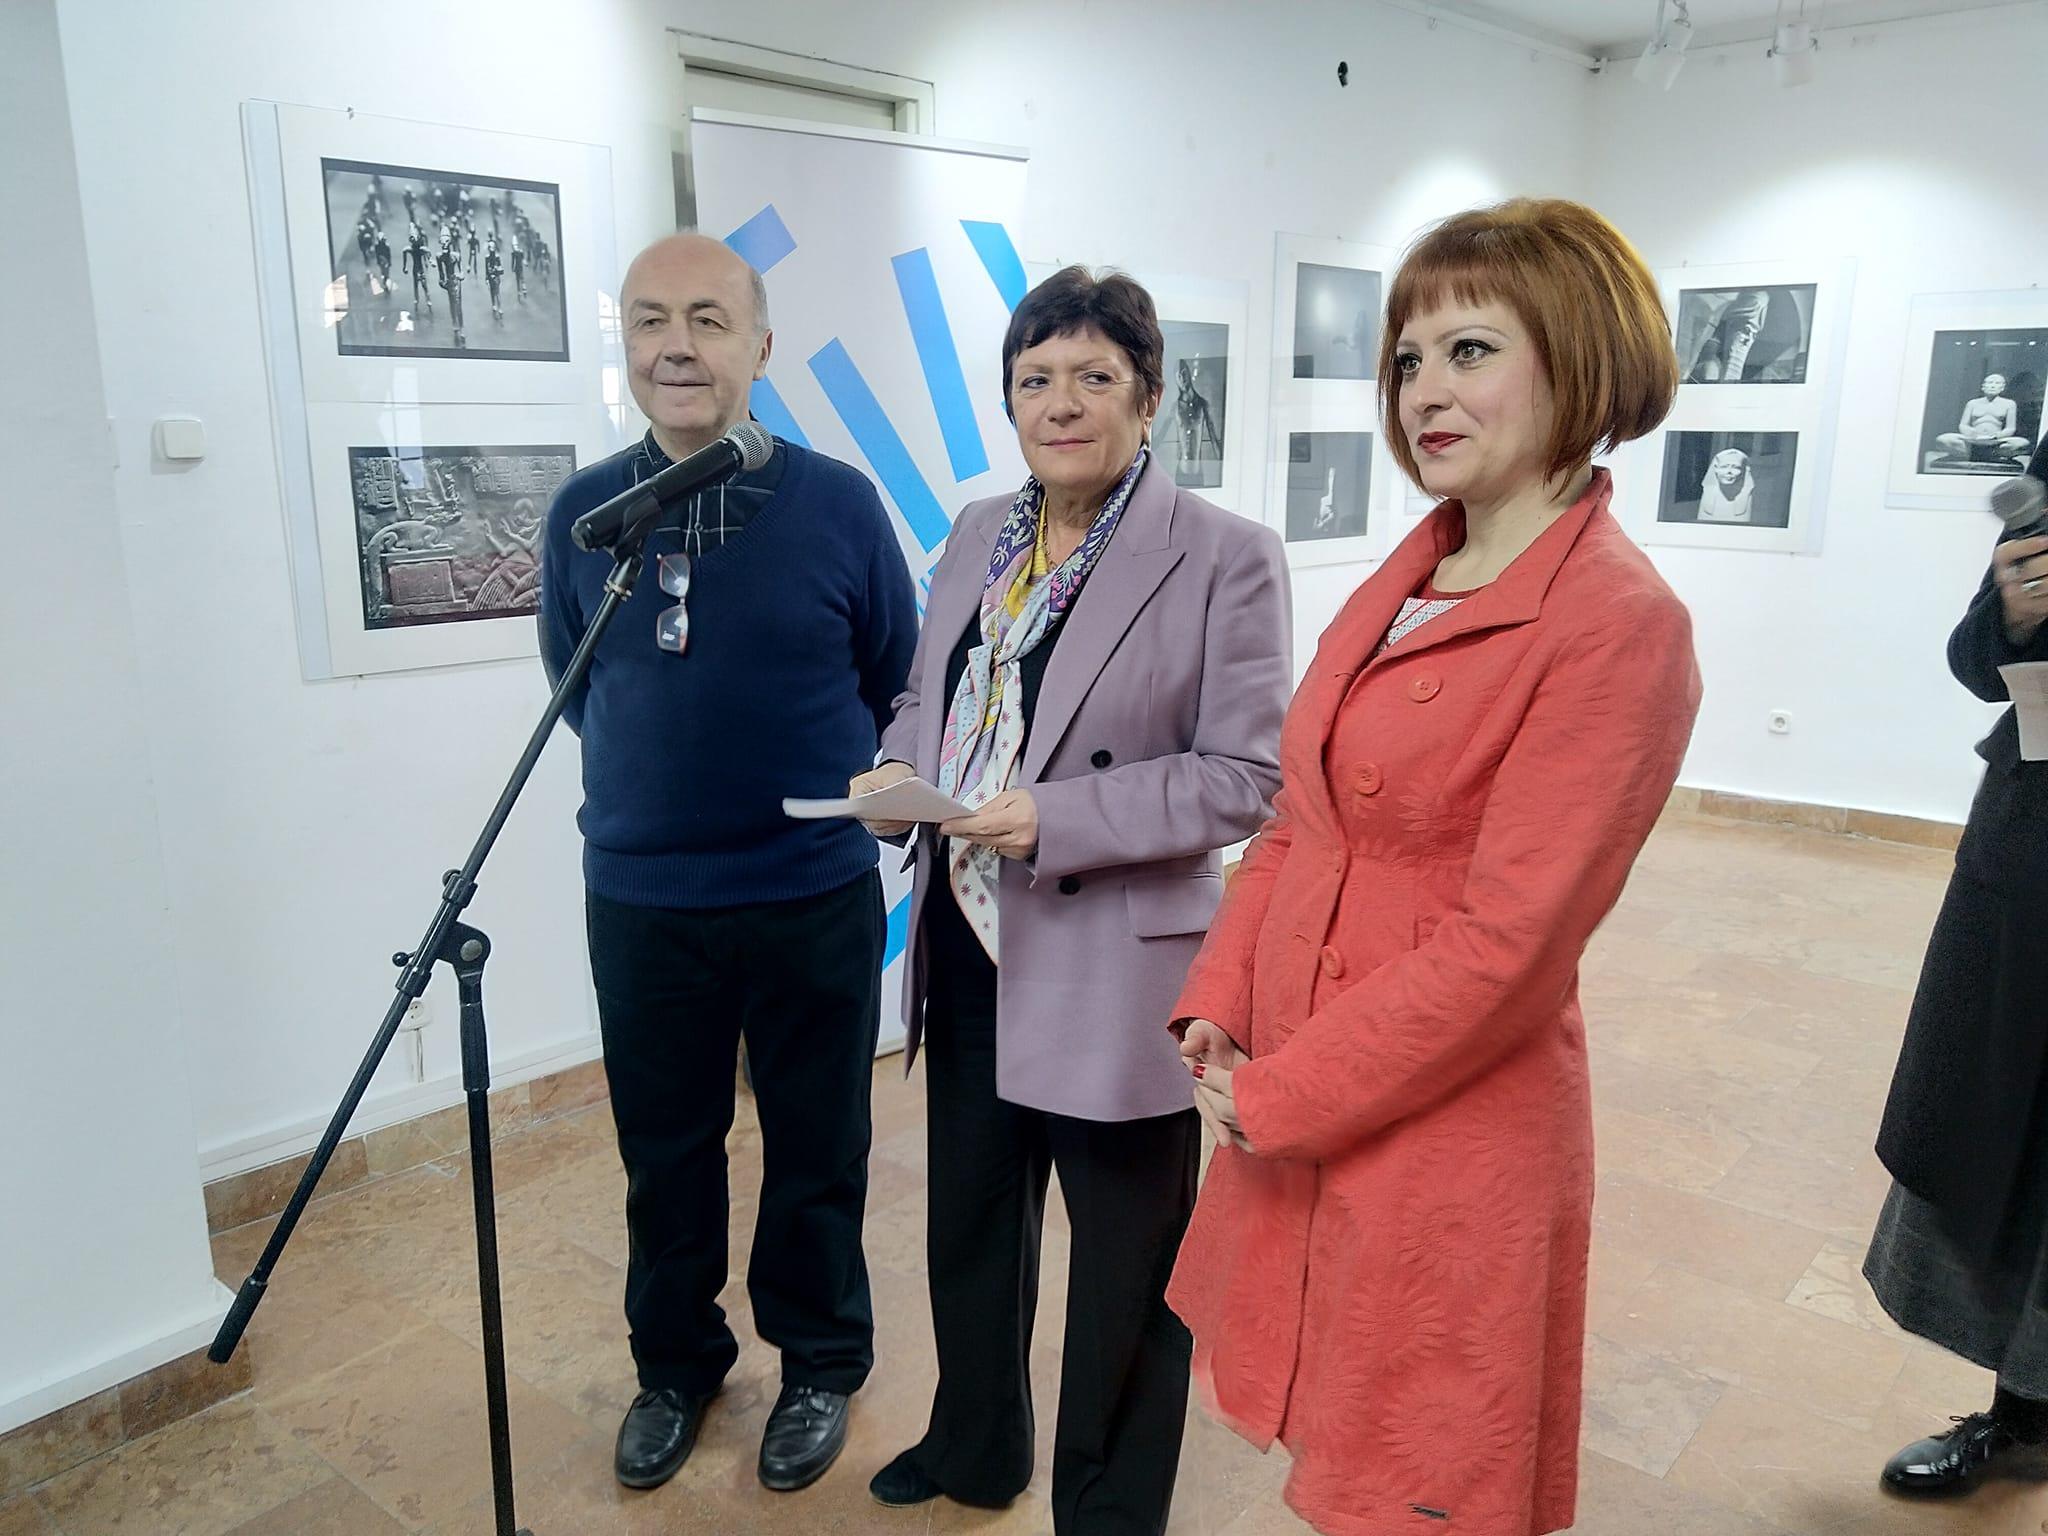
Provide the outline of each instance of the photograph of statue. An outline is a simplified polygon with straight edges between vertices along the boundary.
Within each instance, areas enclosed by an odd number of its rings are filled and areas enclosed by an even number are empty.
[[[538,608],[539,545],[552,492],[577,467],[574,448],[566,445],[510,447],[349,448],[349,458],[365,627],[370,630],[534,614]]]

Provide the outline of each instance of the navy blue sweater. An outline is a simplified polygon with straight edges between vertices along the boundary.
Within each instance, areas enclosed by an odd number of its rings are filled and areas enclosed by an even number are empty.
[[[692,560],[686,653],[666,653],[655,644],[658,615],[675,602],[658,585],[656,561],[682,547],[678,531],[659,530],[646,542],[646,570],[597,649],[587,681],[564,715],[582,742],[586,883],[598,895],[629,904],[693,910],[799,898],[836,888],[876,866],[877,844],[856,821],[791,821],[780,808],[782,798],[842,796],[850,778],[872,766],[879,735],[907,678],[918,627],[911,579],[892,528],[871,483],[849,465],[778,441],[780,484],[726,544]],[[634,483],[637,446],[578,471],[559,487],[550,508],[544,546],[539,620],[542,657],[551,678],[559,677],[601,601],[611,557],[575,549],[568,534],[574,519]]]

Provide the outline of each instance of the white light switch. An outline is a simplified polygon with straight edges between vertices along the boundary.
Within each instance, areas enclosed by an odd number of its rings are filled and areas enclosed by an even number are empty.
[[[172,461],[191,461],[203,458],[206,450],[205,432],[202,421],[189,417],[164,417],[155,422],[158,452],[162,458]]]

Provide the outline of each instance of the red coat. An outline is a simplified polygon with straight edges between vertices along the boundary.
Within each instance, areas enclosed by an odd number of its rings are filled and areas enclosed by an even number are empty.
[[[1317,1529],[1341,1536],[1389,1536],[1449,1529],[1470,1536],[1525,1536],[1567,1528],[1574,1516],[1593,1144],[1577,965],[1668,797],[1701,694],[1686,610],[1606,510],[1612,483],[1601,470],[1589,491],[1493,583],[1372,658],[1402,603],[1463,539],[1463,509],[1445,503],[1358,589],[1327,633],[1286,717],[1277,812],[1246,855],[1175,1012],[1220,1023],[1252,1058],[1234,1075],[1235,1104],[1256,1155],[1220,1148],[1208,1173],[1168,1296],[1196,1337],[1195,1373],[1216,1415],[1262,1448],[1279,1438],[1295,1457],[1286,1500]]]

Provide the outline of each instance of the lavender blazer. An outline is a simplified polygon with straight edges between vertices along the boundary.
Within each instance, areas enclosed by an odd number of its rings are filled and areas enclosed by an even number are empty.
[[[1017,783],[1033,792],[1041,827],[1034,861],[1003,860],[998,895],[1001,941],[997,1009],[997,1093],[1003,1100],[1073,1117],[1113,1122],[1188,1109],[1191,1083],[1165,1024],[1222,894],[1220,849],[1255,833],[1280,783],[1278,739],[1291,688],[1291,614],[1285,550],[1272,530],[1228,513],[1178,487],[1156,457],[1136,486],[1115,533],[1068,616],[1042,685]],[[978,607],[993,543],[1013,498],[980,500],[962,511],[933,574],[923,635],[879,758],[910,763],[930,782],[938,778],[948,658]],[[938,838],[928,826],[917,835],[905,989],[906,1073],[921,1043],[926,986],[922,914],[929,894]]]

